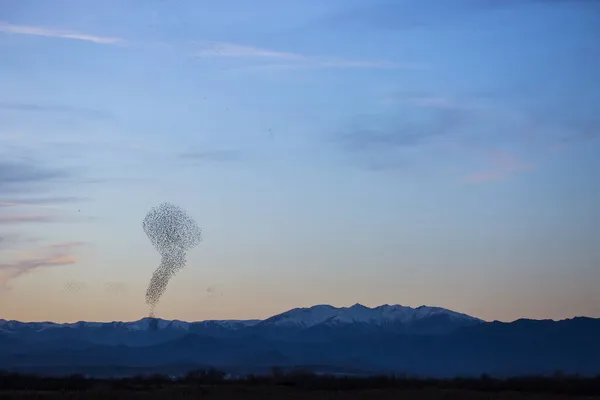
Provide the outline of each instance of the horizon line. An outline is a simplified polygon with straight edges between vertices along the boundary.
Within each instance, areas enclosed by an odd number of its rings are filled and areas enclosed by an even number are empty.
[[[599,317],[594,317],[582,315],[577,315],[560,319],[546,318],[534,318],[522,317],[512,320],[487,320],[461,312],[456,311],[439,306],[422,305],[415,307],[398,304],[383,304],[378,306],[370,307],[359,303],[355,303],[349,306],[342,306],[338,307],[328,304],[316,304],[312,306],[304,307],[296,307],[277,313],[265,318],[229,319],[186,320],[177,318],[169,319],[158,317],[145,316],[139,319],[133,320],[113,320],[95,321],[79,320],[71,322],[60,322],[47,320],[29,321],[25,321],[13,319],[7,320],[0,317],[0,322],[5,322],[34,323],[41,324],[45,323],[57,325],[73,325],[84,322],[89,323],[107,324],[114,323],[133,323],[142,321],[147,319],[171,322],[195,323],[210,322],[262,322],[274,317],[294,310],[309,309],[321,306],[326,306],[338,309],[348,309],[358,305],[372,310],[386,306],[396,306],[408,308],[415,310],[423,307],[434,308],[440,308],[444,310],[474,318],[486,323],[500,322],[503,323],[513,323],[521,320],[538,321],[549,321],[558,322],[580,318],[599,319]]]

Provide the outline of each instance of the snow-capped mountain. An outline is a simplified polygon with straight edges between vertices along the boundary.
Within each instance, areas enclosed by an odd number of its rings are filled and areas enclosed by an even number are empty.
[[[439,307],[422,306],[415,308],[399,305],[384,305],[372,308],[360,304],[356,304],[350,307],[342,307],[338,308],[328,305],[319,305],[308,308],[296,308],[264,320],[260,325],[269,325],[281,327],[293,327],[308,328],[323,324],[328,326],[344,324],[365,324],[377,326],[412,323],[432,317],[446,317],[456,322],[482,322],[480,319]]]
[[[282,339],[294,337],[294,332],[307,338],[320,338],[319,327],[329,331],[337,329],[347,333],[368,331],[373,332],[410,333],[420,334],[427,333],[446,333],[459,328],[483,322],[477,318],[442,308],[423,306],[415,308],[399,305],[384,305],[372,308],[359,304],[348,307],[336,307],[329,305],[318,305],[307,308],[296,308],[263,320],[210,320],[195,322],[154,318],[143,318],[137,321],[125,322],[91,322],[81,321],[73,323],[0,321],[0,334],[14,335],[42,340],[58,340],[62,337],[84,340],[100,344],[115,344],[144,345],[172,339],[189,333],[220,337],[255,335],[272,338],[277,337]],[[149,337],[148,332],[154,332]]]
[[[350,368],[368,373],[399,372],[428,376],[465,376],[489,373],[507,376],[518,374],[545,374],[560,370],[570,374],[600,374],[598,338],[600,334],[600,319],[581,318],[559,321],[520,320],[510,323],[488,322],[444,308],[423,306],[414,308],[400,305],[384,305],[372,308],[357,304],[349,307],[337,307],[326,305],[293,309],[263,320],[221,321],[217,320],[196,322],[145,318],[129,322],[81,322],[71,323],[0,321],[0,370],[18,370],[48,374],[63,373],[124,374],[139,373],[139,367],[150,371],[173,366],[230,368],[256,373],[272,367],[325,366],[331,369]]]

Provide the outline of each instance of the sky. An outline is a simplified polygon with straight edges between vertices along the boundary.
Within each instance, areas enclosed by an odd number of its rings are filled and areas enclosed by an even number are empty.
[[[253,2],[222,0],[81,1],[0,0],[0,318],[27,321],[93,321],[136,320],[149,314],[144,291],[161,258],[142,230],[142,220],[152,207],[167,201],[184,208],[203,230],[203,243],[188,252],[188,266],[174,276],[155,311],[160,318],[188,320],[264,318],[294,308],[328,303],[335,306],[396,304],[440,306],[488,320],[600,317],[600,83],[600,3],[592,0],[260,0]]]

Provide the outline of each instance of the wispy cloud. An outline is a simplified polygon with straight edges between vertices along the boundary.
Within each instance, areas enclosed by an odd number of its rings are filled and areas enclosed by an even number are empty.
[[[42,239],[33,237],[26,237],[13,233],[4,233],[0,232],[0,250],[14,248],[19,244],[26,243],[33,243],[38,242]]]
[[[123,45],[127,42],[120,38],[115,37],[99,36],[66,30],[47,27],[24,25],[17,25],[4,22],[0,22],[0,32],[12,34],[27,35],[76,40],[91,42],[98,44],[113,45]]]
[[[47,167],[33,159],[18,158],[10,161],[0,161],[0,225],[6,225],[15,226],[21,224],[34,224],[67,221],[64,217],[57,214],[54,210],[66,209],[62,204],[86,200],[74,197],[62,196],[53,197],[46,194],[59,185],[69,182],[69,179],[75,176],[73,170]]]
[[[477,120],[487,127],[502,128],[504,137],[511,135],[512,139],[527,141],[531,144],[543,140],[551,143],[546,143],[545,147],[553,147],[592,140],[600,136],[600,119],[593,113],[579,113],[580,107],[557,107],[540,106],[537,98],[515,95],[508,97],[491,93],[456,96],[424,92],[395,93],[384,98],[384,103],[404,105],[425,109],[455,110],[460,111],[472,121]]]
[[[222,162],[237,161],[241,158],[241,154],[237,151],[233,150],[213,150],[211,151],[193,151],[182,153],[179,156],[181,159],[191,161],[209,161]]]
[[[19,197],[17,198],[0,198],[0,208],[13,207],[29,208],[52,209],[65,209],[65,206],[61,206],[58,204],[73,203],[90,200],[88,198],[74,197],[43,197],[37,198]]]
[[[105,120],[111,119],[112,115],[111,114],[101,110],[79,107],[51,104],[26,102],[0,101],[0,111],[24,112],[29,113],[64,113],[80,115],[84,117]]]
[[[55,206],[47,205],[42,205],[30,204],[22,202],[2,201],[0,201],[0,208],[11,207],[32,207],[47,208],[51,209],[56,208]]]
[[[13,208],[17,209],[26,208],[56,210],[65,210],[69,208],[65,205],[71,203],[76,203],[91,200],[87,198],[73,197],[68,197],[27,197],[5,198],[0,197],[0,209],[5,208]]]
[[[19,260],[12,263],[4,263],[0,264],[0,270],[4,271],[9,270],[19,270],[18,275],[21,275],[34,269],[45,266],[55,266],[72,264],[77,262],[77,258],[71,255],[62,254],[64,255],[55,255],[47,257],[39,257]]]
[[[346,150],[355,151],[363,151],[417,146],[434,137],[452,132],[462,120],[462,114],[458,112],[439,110],[431,114],[429,119],[425,121],[413,121],[403,120],[396,117],[381,117],[372,122],[373,126],[367,121],[343,131],[337,136],[337,140]]]
[[[554,116],[549,116],[546,126],[552,123],[556,126],[560,126],[565,133],[561,136],[560,141],[564,144],[571,144],[591,140],[600,137],[600,119],[596,115],[585,118],[566,118],[562,121],[558,120],[554,114]]]
[[[424,65],[409,63],[402,63],[380,60],[360,60],[338,59],[329,59],[315,59],[306,66],[311,66],[312,65],[316,67],[327,68],[369,68],[392,69],[418,69],[426,67]]]
[[[511,175],[518,173],[532,170],[535,166],[531,163],[523,163],[516,155],[501,151],[493,151],[488,154],[488,163],[492,165],[490,168],[484,171],[472,174],[464,178],[464,181],[470,183],[481,183],[506,179]]]
[[[557,107],[540,103],[538,97],[528,97],[526,93],[505,94],[492,91],[455,95],[422,91],[424,92],[396,92],[384,97],[384,102],[392,106],[407,107],[417,112],[436,110],[456,115],[459,129],[450,129],[454,134],[452,143],[440,150],[449,157],[458,156],[451,162],[459,163],[472,157],[471,150],[484,147],[500,148],[508,146],[517,152],[525,151],[533,155],[540,155],[586,141],[592,140],[600,136],[600,122],[595,115],[586,114],[576,107]],[[480,183],[503,180],[520,173],[527,172],[539,166],[521,160],[513,153],[494,151],[486,154],[485,159],[486,166],[477,172],[461,178],[463,182]],[[376,138],[382,142],[380,147],[398,145],[393,137],[384,136],[371,138],[377,144]]]
[[[86,245],[86,243],[85,242],[77,241],[73,241],[69,242],[65,242],[53,244],[52,243],[49,247],[57,249],[61,249],[77,247]]]
[[[425,92],[402,92],[386,97],[385,102],[394,106],[394,113],[369,120],[364,118],[362,122],[340,132],[336,137],[336,142],[350,156],[350,160],[369,170],[405,169],[415,163],[419,164],[424,168],[430,162],[417,159],[409,160],[409,156],[417,153],[405,151],[427,145],[427,151],[448,159],[455,163],[470,157],[470,151],[483,145],[492,147],[509,142],[512,147],[526,147],[539,152],[544,150],[528,136],[532,123],[532,117],[524,110],[504,106],[493,99],[493,94],[473,94],[466,96],[455,96]],[[478,183],[505,179],[514,174],[531,170],[535,165],[521,161],[515,154],[493,150],[485,155],[486,168],[463,178],[463,182]]]
[[[325,68],[383,69],[411,69],[422,68],[424,66],[410,63],[400,63],[381,60],[350,60],[331,57],[322,57],[310,56],[293,52],[269,49],[245,44],[226,42],[207,41],[196,44],[197,50],[192,52],[191,57],[196,58],[216,57],[223,58],[239,58],[259,60],[276,61],[281,63],[255,65],[244,68],[250,70],[267,70]],[[151,45],[158,48],[168,46],[164,43],[131,43],[122,38],[94,35],[61,29],[37,26],[23,25],[18,25],[0,21],[0,32],[11,34],[28,35],[85,41],[107,45],[123,45],[127,44],[140,45]],[[0,108],[24,111],[68,111],[61,107],[30,104],[16,104],[0,103]]]
[[[271,50],[257,47],[232,43],[214,42],[209,42],[200,45],[200,49],[193,54],[196,57],[207,57],[258,58],[262,58],[284,60],[295,60],[297,61],[306,60],[305,56],[295,53]]]
[[[0,208],[11,207],[58,208],[60,204],[84,201],[89,199],[76,197],[60,196],[47,196],[49,192],[62,185],[75,182],[79,177],[81,170],[49,166],[34,158],[18,157],[9,158],[7,153],[3,154],[0,147]]]
[[[49,167],[44,166],[33,160],[19,159],[21,160],[7,161],[0,160],[0,195],[7,193],[13,188],[18,189],[19,186],[35,184],[58,180],[72,176],[71,170]]]
[[[24,214],[17,214],[19,215],[12,214],[4,215],[0,214],[0,224],[11,224],[34,223],[44,223],[55,222],[58,220],[51,216],[46,215]]]
[[[435,109],[458,110],[471,110],[469,111],[484,110],[489,104],[489,96],[473,95],[465,97],[453,96],[447,94],[427,92],[395,92],[385,97],[384,102],[390,104],[396,104],[422,108]]]
[[[0,263],[0,287],[4,289],[8,288],[8,282],[21,276],[42,268],[57,267],[71,265],[77,263],[78,259],[73,253],[74,248],[78,246],[74,241],[72,245],[66,246],[55,246],[51,245],[43,248],[37,249],[11,262]]]
[[[307,59],[301,62],[287,63],[271,63],[247,66],[242,70],[253,71],[301,70],[304,69],[421,69],[427,67],[424,65],[405,63],[398,63],[387,61],[350,60],[336,59],[321,59],[315,58],[313,59]]]
[[[85,200],[72,197],[55,197],[47,196],[48,191],[54,189],[59,185],[66,183],[75,176],[72,170],[47,167],[33,160],[27,159],[18,159],[10,161],[0,161],[0,224],[11,225],[55,222],[65,220],[59,217],[52,210],[65,209],[60,205],[69,202],[75,202]],[[48,210],[43,212],[40,210]]]
[[[0,287],[7,288],[9,281],[13,280],[23,275],[31,272],[34,270],[45,267],[50,267],[63,266],[75,264],[78,260],[74,256],[65,254],[65,255],[42,257],[28,259],[16,261],[12,263],[6,263],[0,264]]]
[[[247,70],[270,70],[324,68],[389,69],[409,69],[422,68],[422,65],[376,60],[352,60],[330,57],[323,57],[311,56],[298,53],[275,50],[246,45],[230,43],[211,42],[200,45],[200,49],[193,53],[192,58],[207,57],[240,58],[258,60],[269,62],[256,65],[247,66],[242,69]]]
[[[387,171],[407,168],[410,164],[407,158],[407,151],[422,146],[435,144],[441,137],[455,133],[465,124],[465,117],[462,110],[436,108],[427,113],[426,118],[412,118],[409,112],[398,112],[393,115],[381,115],[373,117],[359,117],[354,124],[338,130],[330,139],[331,143],[348,156],[348,160],[353,164],[357,164],[368,170],[375,171]]]

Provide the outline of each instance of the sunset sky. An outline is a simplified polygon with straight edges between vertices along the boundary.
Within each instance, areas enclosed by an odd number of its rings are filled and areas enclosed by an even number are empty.
[[[135,320],[148,315],[144,291],[161,258],[143,232],[141,222],[150,208],[167,200],[185,209],[203,229],[204,241],[189,253],[187,267],[173,278],[156,311],[158,317],[185,320],[263,318],[292,308],[328,303],[336,306],[396,304],[440,306],[490,320],[600,316],[600,1],[547,0],[230,0],[66,1],[0,0],[0,318],[30,321]]]

